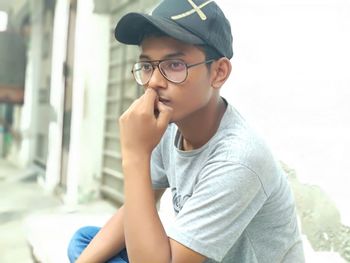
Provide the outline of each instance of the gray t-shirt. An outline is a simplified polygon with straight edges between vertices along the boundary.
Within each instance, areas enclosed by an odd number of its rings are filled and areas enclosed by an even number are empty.
[[[153,152],[151,170],[153,187],[157,189],[170,187],[173,199],[173,205],[176,215],[174,224],[164,227],[169,237],[207,257],[207,262],[235,262],[242,263],[265,262],[269,263],[282,262],[291,262],[295,263],[304,262],[303,250],[297,222],[294,200],[286,176],[263,141],[258,137],[241,116],[232,106],[228,105],[217,132],[205,145],[198,149],[183,152],[179,146],[182,140],[181,135],[175,124],[170,124],[160,143]]]

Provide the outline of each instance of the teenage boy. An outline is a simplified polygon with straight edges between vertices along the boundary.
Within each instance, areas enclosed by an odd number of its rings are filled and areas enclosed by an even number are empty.
[[[230,25],[221,10],[214,1],[196,0],[164,0],[151,14],[129,13],[120,20],[115,30],[116,39],[122,43],[140,45],[141,53],[132,71],[137,83],[144,87],[145,93],[131,105],[119,120],[122,152],[122,162],[125,184],[125,203],[103,228],[91,227],[82,228],[74,235],[69,246],[68,253],[71,261],[84,262],[138,262],[147,263],[168,262],[185,263],[208,262],[269,262],[304,262],[302,245],[298,229],[294,200],[285,175],[265,144],[252,130],[238,112],[220,96],[219,91],[231,73],[232,41]],[[164,227],[157,213],[156,203],[166,188],[171,188],[176,219],[172,225]]]

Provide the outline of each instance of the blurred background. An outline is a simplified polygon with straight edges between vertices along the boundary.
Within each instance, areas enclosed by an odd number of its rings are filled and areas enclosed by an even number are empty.
[[[138,49],[118,44],[113,37],[114,27],[122,15],[131,11],[151,11],[158,1],[151,0],[0,0],[0,262],[67,262],[65,251],[69,237],[78,226],[89,224],[102,224],[123,202],[123,180],[120,163],[121,159],[117,121],[119,116],[142,91],[137,87],[129,70],[136,59]],[[288,175],[295,195],[307,262],[350,262],[350,211],[348,203],[350,199],[350,153],[350,0],[217,0],[231,23],[234,41],[233,73],[221,92],[266,140]],[[171,211],[166,194],[160,208],[165,214]]]

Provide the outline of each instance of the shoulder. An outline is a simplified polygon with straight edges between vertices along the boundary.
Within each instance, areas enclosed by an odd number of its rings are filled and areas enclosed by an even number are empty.
[[[227,113],[224,117],[217,133],[213,138],[209,147],[208,162],[210,164],[229,164],[233,167],[249,171],[250,175],[255,174],[259,179],[264,187],[268,188],[277,183],[283,174],[283,172],[279,164],[276,160],[271,150],[266,143],[235,109],[229,105],[227,109]]]
[[[219,129],[211,141],[210,148],[211,157],[219,156],[221,158],[228,161],[241,163],[250,167],[252,162],[255,162],[261,159],[265,160],[270,154],[270,150],[264,141],[247,122],[233,106],[228,105],[226,112],[221,122]]]

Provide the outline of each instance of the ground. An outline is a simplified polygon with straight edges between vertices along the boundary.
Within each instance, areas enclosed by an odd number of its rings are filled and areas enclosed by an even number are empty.
[[[33,171],[20,169],[8,162],[0,159],[0,191],[1,195],[0,202],[0,248],[1,252],[0,263],[34,263],[32,252],[40,263],[67,263],[66,249],[70,238],[76,229],[85,225],[97,225],[102,226],[107,219],[116,211],[116,207],[104,200],[100,199],[74,207],[65,205],[61,198],[52,193],[45,192],[43,187],[37,182],[37,178]],[[341,224],[339,212],[334,204],[322,191],[319,187],[302,184],[298,181],[294,171],[286,166],[284,167],[290,178],[291,184],[296,197],[299,219],[303,233],[306,262],[315,263],[341,263],[349,261],[350,250],[350,228]],[[168,221],[168,214],[172,211],[169,191],[162,200],[160,208],[163,222]]]

